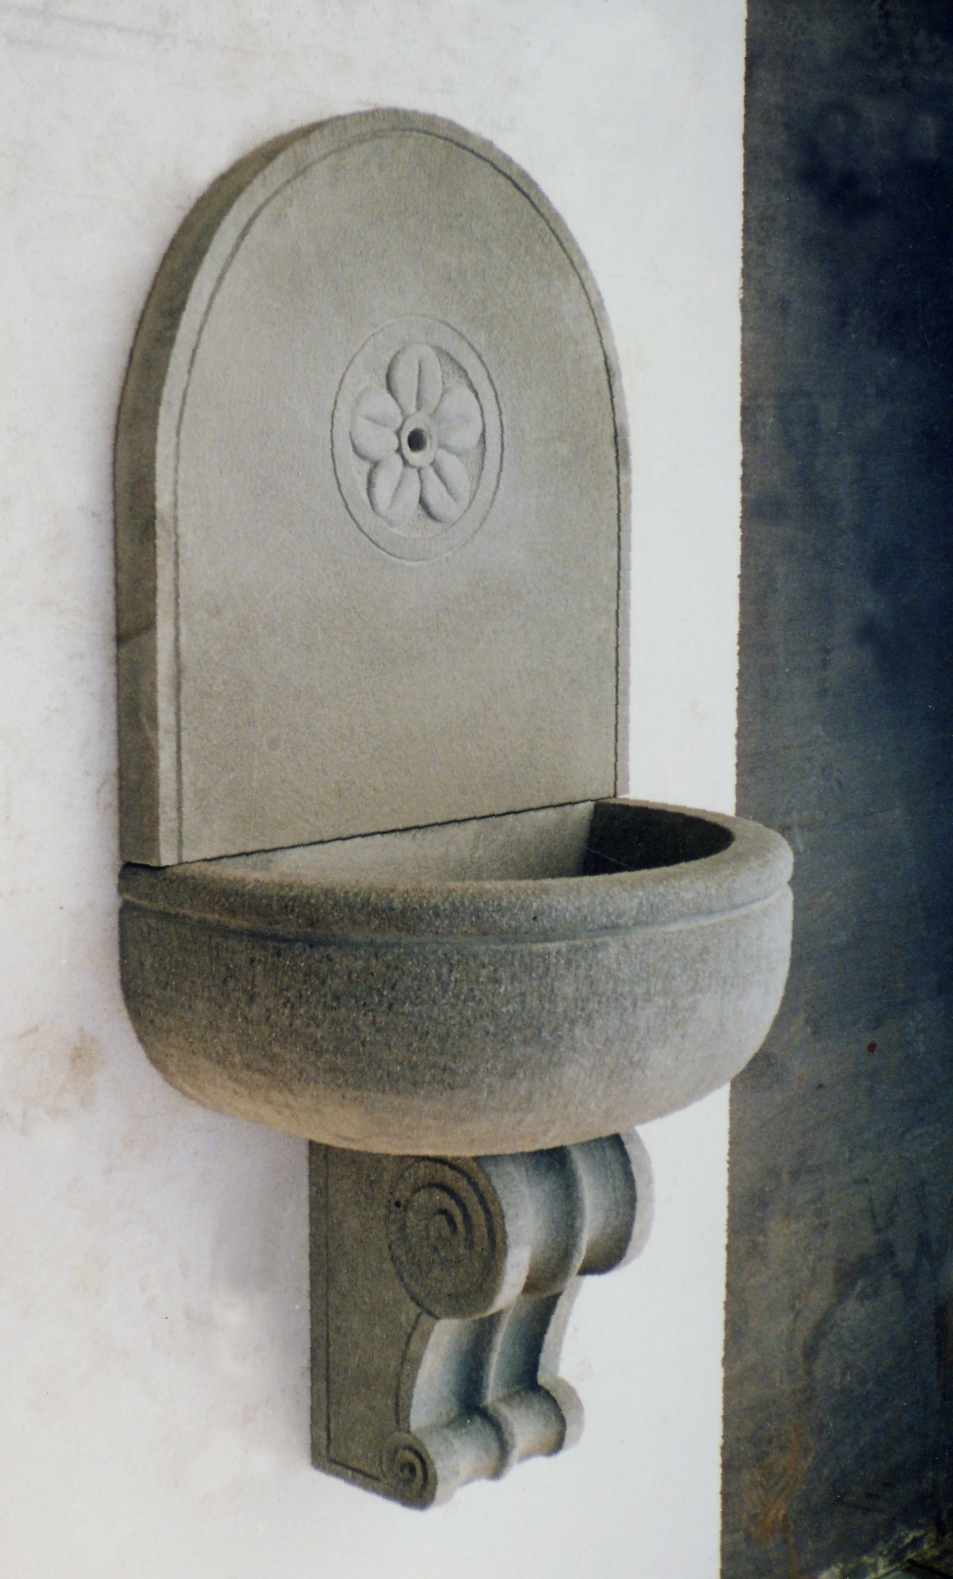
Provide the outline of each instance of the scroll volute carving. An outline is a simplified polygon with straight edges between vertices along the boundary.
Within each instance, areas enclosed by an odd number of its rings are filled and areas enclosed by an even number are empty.
[[[555,1453],[575,1440],[582,1427],[582,1408],[572,1388],[557,1375],[562,1336],[581,1276],[610,1270],[632,1258],[645,1242],[651,1218],[651,1180],[647,1155],[635,1134],[532,1153],[476,1159],[391,1158],[312,1147],[312,1271],[315,1323],[313,1448],[315,1464],[415,1507],[445,1501],[467,1480],[498,1477],[524,1457]]]

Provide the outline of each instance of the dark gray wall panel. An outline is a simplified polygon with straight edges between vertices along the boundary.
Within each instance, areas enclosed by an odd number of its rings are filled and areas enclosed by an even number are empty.
[[[743,379],[745,437],[738,811],[780,828],[795,848],[796,939],[787,999],[767,1046],[732,1089],[723,1570],[732,1579],[868,1574],[872,1553],[900,1551],[908,1538],[944,1520],[953,1498],[953,946],[953,6],[889,0],[750,0],[747,114]]]

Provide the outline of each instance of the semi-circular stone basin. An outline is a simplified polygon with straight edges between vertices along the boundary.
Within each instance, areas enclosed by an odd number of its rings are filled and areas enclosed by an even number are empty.
[[[534,1150],[610,1134],[685,1106],[732,1078],[757,1051],[778,1008],[787,972],[791,936],[790,849],[779,835],[743,819],[622,800],[607,800],[157,869],[126,864],[120,877],[122,982],[131,1019],[152,1062],[173,1085],[211,1107],[338,1147],[393,1153],[483,1155]]]

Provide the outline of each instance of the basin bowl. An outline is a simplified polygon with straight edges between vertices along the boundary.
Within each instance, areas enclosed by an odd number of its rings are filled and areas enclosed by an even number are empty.
[[[152,1063],[175,1087],[210,1107],[338,1147],[399,1154],[489,1155],[565,1145],[616,1132],[688,1105],[732,1078],[757,1051],[777,1010],[787,974],[791,937],[790,849],[778,834],[738,818],[617,798],[161,868],[126,864],[120,876],[122,985],[131,1020]]]

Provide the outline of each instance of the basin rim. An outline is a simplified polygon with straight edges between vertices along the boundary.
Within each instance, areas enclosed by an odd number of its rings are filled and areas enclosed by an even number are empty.
[[[679,813],[728,830],[732,843],[718,853],[669,865],[605,874],[523,878],[485,878],[376,883],[256,870],[246,855],[160,868],[126,864],[120,872],[119,891],[125,904],[219,928],[309,943],[349,942],[376,945],[480,940],[528,944],[570,940],[628,931],[710,923],[772,900],[788,883],[794,858],[782,836],[747,819],[696,809],[618,797],[608,802],[642,812]],[[408,833],[408,829],[363,837],[383,840]]]

